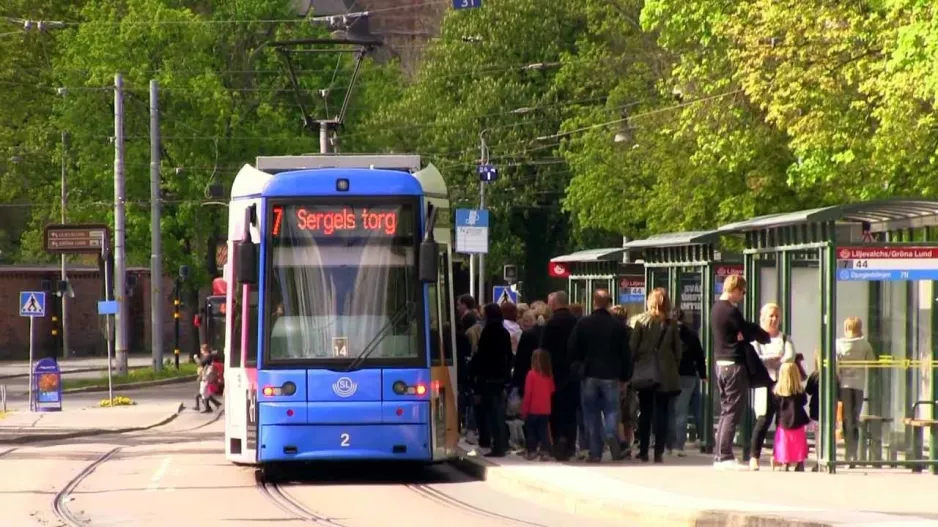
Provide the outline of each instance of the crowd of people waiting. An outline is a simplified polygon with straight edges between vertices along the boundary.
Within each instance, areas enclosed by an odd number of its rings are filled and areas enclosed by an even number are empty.
[[[629,320],[623,307],[612,305],[608,290],[596,290],[593,299],[593,312],[585,316],[581,307],[569,304],[566,293],[559,291],[549,295],[547,302],[533,302],[530,306],[510,304],[486,304],[479,313],[472,297],[466,294],[458,299],[459,323],[457,349],[463,369],[464,407],[461,423],[466,434],[494,457],[506,456],[512,446],[525,451],[528,458],[567,460],[577,458],[598,464],[607,448],[615,461],[631,457],[631,447],[637,438],[639,459],[649,461],[652,432],[654,437],[653,461],[661,463],[666,449],[682,454],[687,435],[687,418],[699,379],[706,378],[705,356],[696,332],[683,323],[684,315],[680,310],[671,311],[666,291],[657,288],[648,295],[647,310]]]
[[[550,294],[547,302],[488,304],[479,311],[471,295],[458,298],[457,351],[461,367],[462,407],[460,426],[468,441],[490,451],[485,456],[502,457],[515,449],[530,459],[567,461],[575,458],[599,464],[607,447],[613,461],[631,458],[631,446],[638,444],[637,460],[661,463],[666,451],[683,456],[688,433],[688,415],[696,415],[693,402],[700,382],[712,371],[719,396],[719,419],[715,434],[714,463],[715,468],[759,470],[761,456],[771,424],[776,424],[770,467],[802,472],[809,453],[807,432],[817,431],[819,354],[812,374],[808,376],[790,338],[780,330],[780,308],[772,302],[762,307],[759,324],[746,321],[738,307],[746,292],[746,279],[735,274],[726,278],[721,296],[710,311],[715,363],[710,370],[699,338],[680,309],[671,309],[667,292],[660,287],[649,292],[644,311],[629,318],[623,306],[612,306],[608,290],[594,291],[592,313],[584,315],[582,306],[570,305],[563,290]],[[856,368],[839,369],[837,381],[844,410],[843,425],[848,459],[856,459],[859,417],[866,371]],[[845,336],[837,340],[837,355],[842,359],[867,360],[874,356],[857,317],[848,317],[844,324]],[[751,404],[757,418],[751,439],[749,464],[738,462],[732,450],[737,428]]]

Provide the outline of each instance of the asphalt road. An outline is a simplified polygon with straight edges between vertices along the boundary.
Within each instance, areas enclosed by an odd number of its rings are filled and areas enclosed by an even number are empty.
[[[608,525],[574,517],[533,495],[523,500],[503,494],[447,465],[405,470],[397,465],[314,465],[292,474],[276,487],[257,485],[254,468],[231,465],[223,457],[223,418],[187,411],[169,425],[139,433],[94,437],[20,447],[11,451],[0,446],[0,490],[0,525],[70,525],[59,520],[55,509],[82,525],[98,526],[247,525],[325,525],[333,527],[381,527],[399,524],[414,527],[462,526],[485,527],[498,525],[575,527]],[[132,393],[134,399],[178,397],[191,391],[177,385]]]

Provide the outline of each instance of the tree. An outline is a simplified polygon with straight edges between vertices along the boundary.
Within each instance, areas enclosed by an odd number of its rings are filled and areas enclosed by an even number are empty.
[[[576,83],[578,79],[588,79],[583,96],[606,96],[605,106],[588,108],[563,124],[569,136],[564,152],[575,174],[564,202],[581,227],[603,228],[636,238],[659,232],[706,229],[731,221],[789,206],[798,199],[785,183],[785,172],[791,160],[784,135],[764,123],[761,114],[732,82],[727,82],[726,73],[732,71],[727,60],[721,58],[720,43],[704,37],[711,10],[720,8],[720,2],[697,2],[692,5],[653,1],[620,0],[611,2],[588,2],[583,6],[590,22],[577,50],[581,60],[570,62],[565,77]]]
[[[414,82],[406,87],[400,99],[379,110],[367,123],[376,134],[371,143],[377,150],[417,152],[437,165],[446,178],[454,207],[478,207],[479,181],[474,169],[480,161],[480,135],[489,147],[488,161],[499,168],[499,181],[486,186],[486,206],[492,214],[487,275],[492,276],[503,262],[519,262],[527,294],[536,296],[547,292],[546,260],[564,246],[567,238],[566,219],[558,203],[570,174],[555,152],[560,142],[552,137],[571,106],[564,93],[556,90],[553,82],[560,59],[571,51],[583,20],[576,13],[576,2],[565,0],[546,3],[535,0],[493,0],[480,9],[449,12],[443,22],[440,38],[431,44]]]
[[[25,230],[31,211],[42,205],[51,213],[51,207],[30,202],[30,192],[37,187],[48,182],[54,173],[57,189],[59,168],[57,159],[48,153],[60,150],[59,135],[51,120],[56,93],[50,86],[54,74],[51,68],[52,54],[59,28],[47,22],[68,19],[84,2],[57,2],[49,0],[8,0],[0,8],[0,90],[3,94],[3,102],[0,106],[0,261],[17,260],[20,252],[20,238]],[[47,21],[42,27],[35,23],[40,20]]]
[[[160,89],[163,218],[161,227],[165,267],[172,274],[182,263],[192,268],[191,281],[196,287],[206,283],[213,269],[216,238],[226,236],[226,212],[205,205],[209,186],[217,183],[228,189],[237,171],[257,155],[293,154],[317,150],[318,134],[308,134],[297,106],[300,100],[319,118],[339,107],[345,89],[332,89],[325,100],[318,94],[349,77],[350,59],[336,63],[336,54],[296,53],[290,57],[298,75],[298,90],[294,90],[285,69],[283,55],[270,42],[324,36],[323,29],[302,20],[291,21],[291,6],[287,0],[233,1],[190,3],[188,8],[167,0],[90,0],[63,18],[75,22],[57,33],[53,43],[45,42],[50,64],[43,76],[23,89],[22,99],[21,119],[33,115],[37,101],[47,104],[44,114],[15,136],[34,153],[29,165],[1,175],[6,178],[24,178],[30,183],[16,196],[34,203],[58,203],[58,160],[48,153],[55,152],[60,129],[70,132],[69,222],[113,222],[113,81],[115,72],[123,72],[125,89],[124,110],[126,185],[126,245],[129,265],[147,265],[150,253],[148,80],[157,79]],[[22,235],[22,258],[35,262],[50,259],[41,249],[42,226],[58,219],[58,205],[32,209],[30,226]],[[366,87],[350,117],[361,116],[375,100],[374,90]],[[364,69],[368,73],[378,70],[383,86],[392,86],[395,75],[369,62]],[[26,90],[35,91],[38,84],[42,90],[30,100]],[[193,290],[189,306],[198,299]]]

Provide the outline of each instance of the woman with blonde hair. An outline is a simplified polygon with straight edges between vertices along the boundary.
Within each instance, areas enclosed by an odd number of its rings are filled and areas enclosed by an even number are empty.
[[[863,335],[862,320],[858,317],[848,317],[844,322],[844,337],[837,339],[835,345],[838,364],[838,372],[840,379],[840,399],[843,405],[843,432],[846,450],[846,459],[853,462],[857,459],[859,423],[867,377],[867,365],[851,366],[848,362],[874,361],[876,358],[871,345]],[[848,364],[840,366],[841,361]]]
[[[765,303],[760,312],[760,326],[769,334],[770,340],[766,345],[758,342],[752,342],[753,347],[760,357],[773,383],[777,380],[781,367],[785,364],[794,363],[796,356],[795,349],[789,337],[780,330],[781,314],[779,306],[774,303]],[[777,410],[776,399],[769,388],[755,388],[753,398],[753,409],[757,417],[751,440],[750,451],[750,470],[758,471],[761,453],[769,428],[775,419]],[[774,469],[775,457],[770,460]]]
[[[645,312],[635,319],[630,341],[634,365],[632,383],[638,394],[640,412],[638,425],[639,447],[639,459],[647,463],[652,423],[654,419],[654,463],[661,463],[668,438],[670,399],[680,391],[678,368],[682,353],[682,346],[677,325],[669,319],[670,304],[666,291],[662,288],[655,288],[647,297]]]

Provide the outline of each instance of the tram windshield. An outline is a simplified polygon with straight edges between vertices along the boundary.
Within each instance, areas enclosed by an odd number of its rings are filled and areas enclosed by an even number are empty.
[[[374,348],[363,365],[386,362],[390,359],[417,359],[422,356],[417,316],[399,317],[394,314],[408,311],[408,305],[419,305],[419,284],[416,273],[416,213],[414,204],[362,203],[350,204],[285,204],[272,207],[266,303],[267,307],[268,361],[351,361],[371,343]]]

